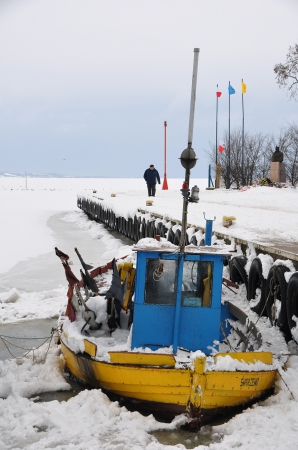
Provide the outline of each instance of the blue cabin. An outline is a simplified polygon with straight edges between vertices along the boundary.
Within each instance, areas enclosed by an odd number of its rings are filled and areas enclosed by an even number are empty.
[[[214,342],[222,340],[221,323],[227,314],[221,304],[223,262],[227,253],[208,247],[208,251],[197,252],[174,253],[172,248],[169,252],[163,249],[155,251],[145,249],[137,251],[137,264],[132,337],[132,348],[143,348],[147,347],[154,350],[164,347],[173,346],[173,352],[177,354],[177,349],[181,348],[192,351],[200,350],[209,355]]]

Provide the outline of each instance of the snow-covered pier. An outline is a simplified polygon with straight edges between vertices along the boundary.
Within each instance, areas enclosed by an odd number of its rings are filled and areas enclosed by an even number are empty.
[[[249,246],[254,249],[256,253],[268,253],[275,259],[290,259],[298,269],[298,240],[296,232],[298,224],[297,205],[297,193],[295,189],[281,189],[261,187],[256,187],[244,192],[223,190],[211,191],[201,190],[200,201],[199,205],[189,204],[187,239],[188,243],[200,244],[204,240],[205,226],[205,218],[213,220],[213,233],[215,238],[240,245],[244,254]],[[154,198],[152,206],[146,206],[146,197],[139,195],[135,192],[116,193],[112,195],[103,193],[90,195],[78,194],[78,206],[91,218],[105,224],[112,229],[118,231],[134,241],[144,237],[152,237],[156,234],[166,238],[177,245],[180,241],[181,223],[180,219],[182,202],[179,190],[175,191],[162,191]],[[231,227],[225,228],[221,217],[231,214],[237,218]]]

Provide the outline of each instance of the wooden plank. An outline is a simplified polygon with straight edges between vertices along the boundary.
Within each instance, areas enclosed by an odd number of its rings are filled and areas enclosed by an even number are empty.
[[[149,353],[127,352],[113,352],[109,352],[111,363],[124,364],[142,365],[163,366],[171,366],[171,367],[175,366],[175,360],[174,356],[169,354]]]

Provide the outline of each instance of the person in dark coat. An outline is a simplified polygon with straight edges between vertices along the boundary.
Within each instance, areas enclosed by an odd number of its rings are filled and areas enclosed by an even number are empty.
[[[148,196],[155,196],[156,188],[156,179],[160,185],[160,177],[158,172],[155,168],[153,164],[152,163],[148,169],[147,168],[144,174],[144,178],[147,184],[148,192]]]

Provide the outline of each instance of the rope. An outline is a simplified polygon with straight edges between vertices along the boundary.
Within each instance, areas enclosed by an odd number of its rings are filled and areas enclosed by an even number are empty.
[[[0,338],[7,338],[14,339],[27,340],[44,339],[48,339],[52,336],[42,337],[21,337],[9,336],[0,334]]]
[[[284,373],[283,369],[280,367],[278,367],[278,372],[283,382],[291,395],[293,399],[293,400],[297,400],[296,399],[293,393],[290,389],[286,382],[285,381],[283,377],[282,373]]]
[[[164,264],[162,263],[160,263],[158,267],[154,270],[153,275],[153,280],[156,281],[160,281],[163,273]]]
[[[234,349],[229,341],[229,340],[225,332],[222,322],[220,322],[220,327],[223,334],[231,350],[232,350],[235,352],[237,351]]]
[[[15,359],[22,359],[28,355],[32,350],[33,354],[33,362],[34,360],[34,351],[38,349],[43,345],[50,339],[49,345],[47,350],[45,354],[44,360],[45,360],[50,348],[51,343],[54,336],[54,331],[58,330],[56,329],[52,329],[52,331],[51,336],[44,338],[23,338],[26,339],[45,339],[38,347],[34,347],[29,349],[19,346],[8,341],[4,338],[6,337],[18,339],[24,339],[22,338],[9,336],[1,335],[0,336],[1,341],[2,341],[10,355]],[[14,355],[13,354],[10,350],[7,344],[9,344],[12,346],[27,351],[20,357],[18,357]]]
[[[228,288],[230,290],[235,294],[237,294],[237,292],[236,292],[232,289],[226,284],[224,282],[221,284],[225,284],[223,285]]]

